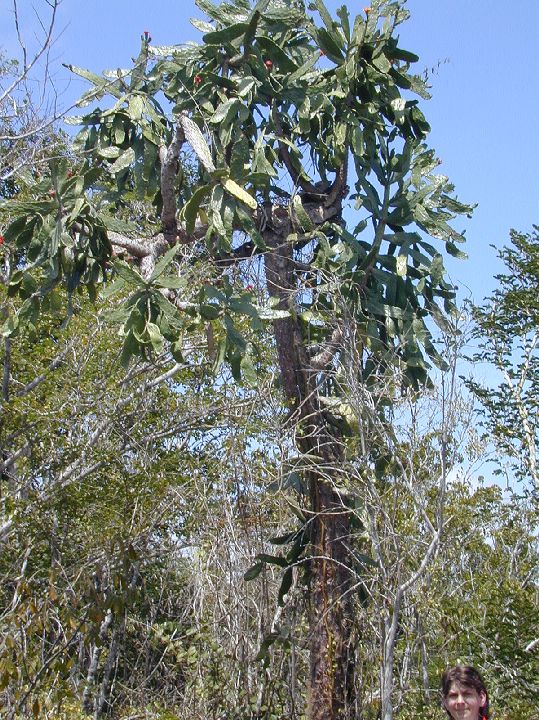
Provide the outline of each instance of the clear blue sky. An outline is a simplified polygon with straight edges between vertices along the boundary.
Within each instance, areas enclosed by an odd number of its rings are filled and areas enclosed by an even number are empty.
[[[400,30],[402,46],[420,55],[419,70],[439,66],[432,78],[433,99],[422,106],[432,128],[430,143],[444,162],[440,170],[451,178],[461,199],[479,204],[472,220],[456,228],[467,230],[469,260],[450,262],[452,278],[462,287],[462,296],[471,294],[477,302],[494,287],[493,274],[500,270],[489,244],[502,245],[507,241],[510,227],[529,232],[533,223],[539,223],[539,143],[537,139],[539,58],[537,36],[539,25],[539,0],[407,0],[412,17]],[[53,52],[56,81],[66,105],[85,89],[84,82],[75,78],[68,82],[68,72],[59,66],[61,61],[97,71],[114,67],[129,67],[131,57],[138,53],[141,32],[148,28],[156,45],[175,44],[201,37],[189,23],[189,17],[204,17],[191,0],[63,0],[59,13],[57,37]],[[11,0],[0,0],[0,39],[8,55],[15,53],[16,39],[10,10]],[[32,9],[44,8],[44,0],[19,0],[28,39],[36,27]],[[367,0],[347,3],[351,13],[361,12]],[[326,0],[327,8],[334,12],[344,0]]]

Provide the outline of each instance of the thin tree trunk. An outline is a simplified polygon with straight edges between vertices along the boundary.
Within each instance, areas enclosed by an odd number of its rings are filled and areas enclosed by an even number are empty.
[[[96,699],[94,716],[95,720],[99,720],[105,713],[107,700],[109,696],[111,688],[111,678],[114,667],[115,668],[118,657],[119,647],[119,631],[118,627],[114,627],[112,633],[109,646],[109,650],[103,673],[103,677],[100,686]]]
[[[423,625],[419,613],[416,613],[417,625],[417,633],[419,638],[421,655],[421,674],[423,690],[423,699],[426,707],[430,701],[430,686],[428,668],[428,654]]]
[[[99,635],[100,640],[100,644],[95,644],[92,652],[82,699],[83,712],[89,715],[93,713],[96,707],[96,703],[92,697],[98,671],[100,658],[102,651],[102,643],[113,620],[112,610],[108,610],[106,615],[101,624]]]
[[[384,619],[383,656],[382,665],[380,669],[380,686],[381,720],[393,720],[393,700],[392,700],[394,685],[394,656],[397,638],[398,626],[403,594],[400,586],[396,593],[393,609]]]

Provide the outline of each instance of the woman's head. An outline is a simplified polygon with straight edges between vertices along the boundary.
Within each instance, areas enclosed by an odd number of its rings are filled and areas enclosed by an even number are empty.
[[[481,718],[488,718],[489,706],[488,693],[482,677],[474,667],[458,665],[448,669],[443,673],[441,682],[442,700],[443,706],[452,720],[477,720]]]

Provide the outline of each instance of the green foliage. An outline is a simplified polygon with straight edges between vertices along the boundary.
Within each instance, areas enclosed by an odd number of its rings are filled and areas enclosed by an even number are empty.
[[[105,227],[93,195],[95,182],[110,187],[99,202],[113,205],[130,193],[163,208],[163,148],[169,147],[180,127],[198,165],[198,184],[189,188],[182,173],[177,174],[175,190],[182,202],[187,234],[203,224],[207,255],[215,259],[234,252],[238,231],[248,234],[258,251],[265,248],[259,229],[265,205],[282,197],[293,226],[287,240],[312,260],[316,292],[311,278],[297,278],[296,302],[311,315],[313,327],[325,327],[324,310],[332,306],[331,288],[320,277],[328,272],[339,282],[355,316],[365,324],[367,345],[374,354],[387,345],[397,345],[412,381],[425,380],[427,367],[421,349],[442,366],[424,320],[430,315],[443,325],[443,311],[452,312],[454,292],[445,279],[441,251],[424,239],[423,233],[443,242],[448,253],[459,255],[456,244],[464,240],[447,222],[472,208],[455,200],[448,178],[434,173],[438,160],[424,142],[429,128],[412,94],[427,95],[425,83],[409,69],[418,57],[400,47],[393,31],[408,15],[397,2],[374,2],[367,18],[352,19],[344,6],[333,20],[321,1],[313,4],[309,14],[301,1],[287,6],[270,0],[252,6],[239,0],[229,5],[198,4],[212,22],[201,25],[205,34],[200,45],[153,48],[144,37],[133,70],[96,75],[76,67],[71,70],[89,81],[93,87],[81,98],[81,106],[111,95],[115,103],[107,109],[96,107],[76,120],[83,126],[76,145],[89,159],[89,167],[65,185],[52,170],[55,199],[41,200],[48,189],[38,183],[32,191],[41,198],[28,205],[13,203],[8,209],[17,216],[5,235],[25,256],[25,262],[44,269],[43,287],[52,286],[65,278],[68,289],[85,284],[92,293],[97,282],[108,278],[99,270],[110,254]],[[124,359],[149,349],[158,350],[179,335],[182,324],[177,308],[166,310],[157,284],[146,278],[147,291],[130,300],[131,319],[125,329]],[[346,168],[350,153],[356,178],[348,198],[355,203],[355,214],[308,211],[312,196],[284,189],[283,172],[318,191]],[[223,356],[235,368],[248,347],[231,328],[231,319],[221,298],[214,323],[228,336]],[[20,318],[34,320],[40,306],[35,296]],[[325,200],[342,205],[349,191],[343,187],[335,198]],[[239,314],[255,315],[251,304],[238,309]],[[204,318],[203,303],[191,313]],[[66,268],[67,258],[74,258],[75,268]]]
[[[539,355],[537,350],[539,326],[539,309],[537,297],[537,286],[539,282],[538,228],[531,234],[511,233],[512,245],[501,249],[499,256],[508,271],[497,276],[499,286],[485,305],[473,308],[473,316],[476,323],[476,336],[480,348],[473,361],[489,364],[496,372],[497,386],[492,386],[471,381],[469,385],[484,407],[484,421],[485,435],[499,447],[501,456],[508,459],[517,477],[538,487],[537,457],[539,418]]]

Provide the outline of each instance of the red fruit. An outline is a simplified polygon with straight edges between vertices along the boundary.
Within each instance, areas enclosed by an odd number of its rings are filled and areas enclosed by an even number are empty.
[[[67,178],[72,178],[74,173],[73,172],[72,170],[68,170],[67,173]]]
[[[268,70],[269,71],[271,71],[273,67],[273,62],[269,59],[268,59],[264,61],[264,64]]]
[[[5,241],[5,240],[4,236],[0,236],[0,245],[3,245]]]
[[[196,74],[198,75],[195,75],[194,80],[195,85],[199,85],[202,81],[203,79],[201,75],[200,74]]]
[[[54,190],[50,190],[49,193],[50,197],[53,198],[56,196],[56,192]]]
[[[254,288],[255,287],[251,284],[248,284],[245,289],[248,291],[252,291]]]

